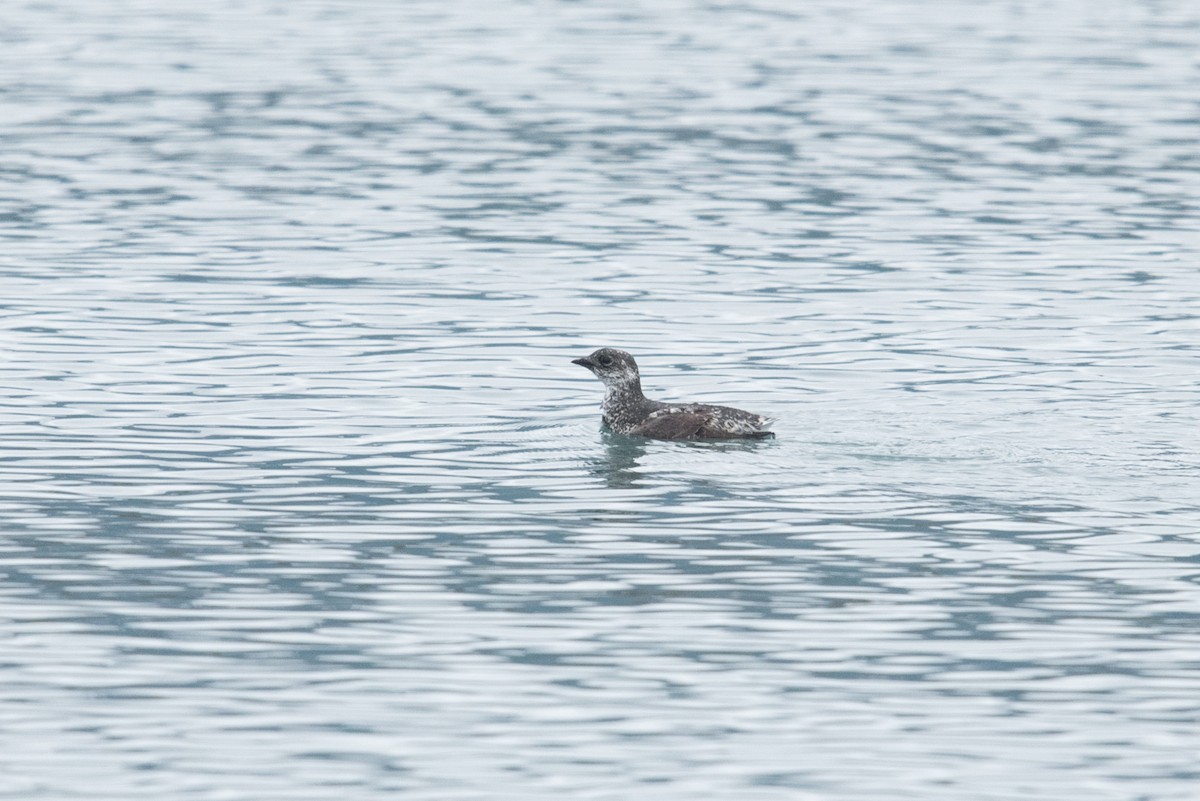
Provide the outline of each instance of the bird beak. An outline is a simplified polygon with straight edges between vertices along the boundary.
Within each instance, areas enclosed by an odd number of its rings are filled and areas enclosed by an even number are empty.
[[[592,370],[595,366],[593,362],[586,358],[581,358],[573,360],[572,359],[572,363],[579,365]]]

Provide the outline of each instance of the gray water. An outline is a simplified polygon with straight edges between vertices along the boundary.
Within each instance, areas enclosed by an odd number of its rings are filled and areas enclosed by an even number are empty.
[[[1194,801],[1200,792],[1200,8],[1194,2],[846,2],[417,2],[9,2],[0,16],[0,797],[6,799],[415,800]],[[602,344],[634,351],[652,398],[724,402],[779,417],[777,440],[752,445],[632,441],[600,430],[601,386],[569,361]]]

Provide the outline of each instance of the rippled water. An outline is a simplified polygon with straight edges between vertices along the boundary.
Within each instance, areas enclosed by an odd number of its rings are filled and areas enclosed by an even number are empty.
[[[18,799],[807,799],[811,801],[1192,801],[1200,776],[1200,302],[1198,6],[1187,2],[426,2],[119,2],[10,3],[0,35],[0,343],[0,521],[0,797]],[[637,442],[599,430],[600,385],[569,361],[605,343],[637,353],[652,397],[731,403],[780,418],[778,440],[750,445]]]

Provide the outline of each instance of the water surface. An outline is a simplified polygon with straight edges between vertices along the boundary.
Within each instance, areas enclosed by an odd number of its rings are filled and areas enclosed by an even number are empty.
[[[1200,774],[1200,465],[1197,9],[1192,3],[635,2],[121,2],[12,3],[0,34],[0,345],[0,799],[134,799],[802,799],[813,801],[1192,801]],[[629,440],[599,430],[600,385],[569,361],[603,344],[637,353],[652,397],[729,403],[781,418],[773,442],[687,444]]]

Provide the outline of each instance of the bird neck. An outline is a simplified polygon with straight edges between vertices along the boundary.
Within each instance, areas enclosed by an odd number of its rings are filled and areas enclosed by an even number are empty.
[[[627,402],[645,400],[640,383],[640,378],[636,377],[628,380],[606,384],[605,404],[618,399]]]

